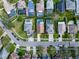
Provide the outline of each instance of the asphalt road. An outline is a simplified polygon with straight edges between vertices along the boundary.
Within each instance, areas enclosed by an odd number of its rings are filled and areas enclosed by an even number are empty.
[[[16,36],[15,38],[13,34],[12,36],[12,32],[8,29],[6,28],[4,24],[3,24],[1,20],[0,21],[0,25],[5,32],[6,32],[9,37],[10,37],[11,41],[14,41],[15,44],[21,46],[32,46],[30,47],[36,46],[40,46],[38,45],[42,46],[47,47],[50,45],[57,46],[65,45],[63,46],[69,46],[78,47],[79,46],[79,42],[38,42],[34,41],[36,42],[27,41],[17,40]]]

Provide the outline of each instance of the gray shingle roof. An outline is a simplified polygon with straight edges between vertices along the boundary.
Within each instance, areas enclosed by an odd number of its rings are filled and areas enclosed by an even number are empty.
[[[75,2],[74,2],[70,0],[66,0],[66,10],[75,10]]]

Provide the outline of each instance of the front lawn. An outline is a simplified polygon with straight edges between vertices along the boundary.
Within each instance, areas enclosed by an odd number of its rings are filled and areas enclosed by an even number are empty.
[[[8,19],[9,18],[5,10],[3,9],[1,10],[0,11],[0,17],[5,20],[6,19]]]
[[[2,43],[2,45],[5,47],[10,41],[10,39],[7,35],[1,39]]]
[[[49,37],[49,35],[45,33],[46,34],[41,34],[40,36],[41,38],[45,38],[48,39]]]
[[[22,57],[24,56],[26,52],[23,48],[19,48],[18,51],[17,55],[18,54],[21,58]]]

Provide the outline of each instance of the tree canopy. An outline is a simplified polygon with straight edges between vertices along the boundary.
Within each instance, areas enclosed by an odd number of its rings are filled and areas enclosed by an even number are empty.
[[[22,48],[21,47],[18,51],[18,55],[21,57],[23,57],[25,54],[25,50]]]
[[[50,57],[52,55],[53,57],[56,53],[56,48],[53,46],[49,46],[47,49],[47,51]]]

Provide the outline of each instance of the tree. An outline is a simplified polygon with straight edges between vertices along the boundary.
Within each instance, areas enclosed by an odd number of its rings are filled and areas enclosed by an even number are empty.
[[[41,34],[41,38],[48,38],[49,37],[48,34]]]
[[[33,50],[30,50],[29,53],[31,55],[31,59],[33,55]]]
[[[77,33],[76,36],[76,38],[79,38],[79,33]]]
[[[56,38],[60,37],[59,36],[59,34],[58,33],[54,33],[53,37]]]
[[[43,52],[44,47],[40,46],[38,46],[37,49],[37,55],[41,58],[42,58]]]
[[[23,57],[25,54],[25,50],[22,48],[21,47],[18,51],[18,55],[21,57]]]
[[[64,17],[65,15],[67,17],[67,21],[72,20],[74,16],[73,12],[71,11],[65,11],[64,13]]]
[[[70,56],[72,56],[73,59],[77,58],[76,57],[75,52],[75,48],[73,47],[68,47]]]
[[[37,2],[37,0],[33,0],[34,4],[38,3]]]
[[[56,55],[56,48],[53,46],[49,46],[47,49],[47,51],[51,59],[53,59],[52,55],[53,56]]]
[[[53,1],[55,4],[60,2],[60,0],[53,0]]]
[[[21,14],[19,17],[18,15],[17,21],[22,22],[20,21],[24,20],[23,16]]]
[[[7,51],[11,53],[15,50],[15,44],[10,43],[8,47],[7,46]]]
[[[66,57],[68,53],[66,52],[66,48],[63,44],[62,48],[61,46],[60,49],[59,53],[62,57],[62,59],[66,59]]]
[[[64,38],[70,38],[71,37],[70,34],[65,32],[62,36]]]

